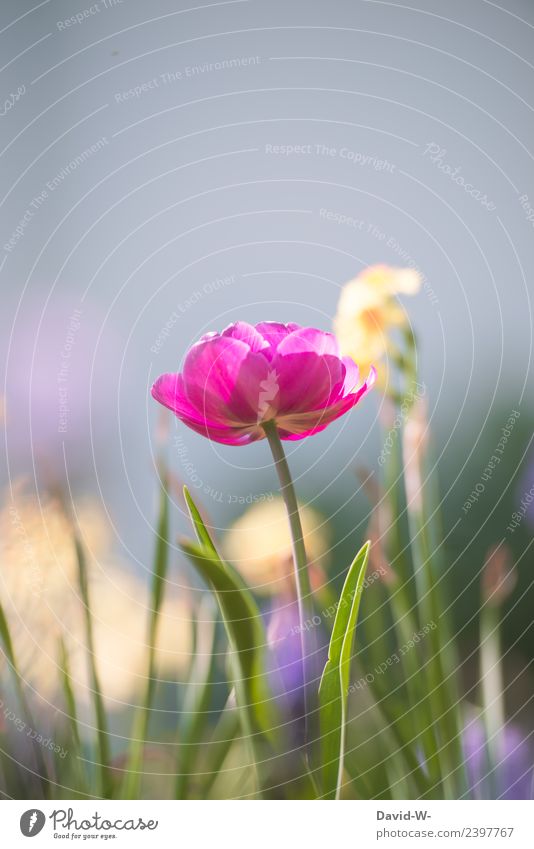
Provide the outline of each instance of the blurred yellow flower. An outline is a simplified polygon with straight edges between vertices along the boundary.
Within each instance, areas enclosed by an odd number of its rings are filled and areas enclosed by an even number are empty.
[[[100,683],[108,709],[120,709],[131,703],[137,703],[146,686],[147,662],[147,622],[150,602],[148,590],[144,581],[120,568],[106,566],[104,572],[93,576],[90,589],[93,615],[94,640]],[[188,669],[191,651],[191,622],[187,604],[167,590],[160,613],[156,646],[156,668],[161,679],[175,680],[182,677]],[[71,655],[71,674],[75,682],[75,690],[82,702],[89,703],[92,697],[85,656],[85,637],[81,627],[72,632],[71,644],[76,642]]]
[[[294,584],[291,539],[285,506],[281,498],[276,498],[271,501],[257,503],[247,510],[233,525],[226,534],[223,545],[225,556],[236,567],[250,587],[261,595],[294,594]],[[317,585],[322,582],[323,568],[326,564],[329,550],[329,532],[325,519],[314,508],[299,504],[305,544],[310,566],[310,576],[312,583]]]
[[[365,269],[355,278],[347,283],[342,289],[334,322],[334,331],[338,339],[342,354],[351,357],[360,366],[360,374],[364,379],[372,365],[379,366],[379,362],[386,353],[388,345],[388,333],[391,328],[406,326],[406,315],[396,299],[397,294],[415,295],[421,288],[421,278],[416,270],[404,268],[395,268],[384,265],[374,265]]]
[[[88,673],[83,608],[78,589],[78,569],[70,525],[58,500],[48,494],[39,498],[25,493],[19,484],[0,513],[0,600],[7,617],[19,670],[24,680],[44,699],[54,704],[61,690],[61,678],[58,663],[60,637],[64,639],[70,659],[70,669],[76,696],[82,706],[90,703],[91,695]],[[116,710],[140,692],[146,672],[146,641],[149,594],[145,581],[129,572],[111,552],[111,536],[105,514],[94,501],[86,500],[76,504],[76,519],[87,556],[97,665],[107,707]],[[179,676],[187,669],[191,647],[190,615],[184,601],[168,594],[163,608],[158,637],[158,659],[162,676]]]

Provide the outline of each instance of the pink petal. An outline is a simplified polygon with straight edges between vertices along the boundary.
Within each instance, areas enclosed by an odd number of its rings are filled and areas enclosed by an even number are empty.
[[[345,367],[345,377],[343,389],[343,396],[351,393],[358,387],[360,378],[359,370],[358,366],[351,357],[343,357],[342,361]]]
[[[290,354],[307,352],[311,352],[320,356],[326,354],[339,358],[340,356],[339,344],[336,338],[333,334],[312,328],[299,328],[282,339],[278,346],[278,353],[283,354]]]
[[[271,359],[275,354],[279,344],[288,335],[296,330],[300,329],[300,325],[293,323],[286,324],[269,321],[267,322],[262,322],[256,325],[256,329],[263,337],[267,341],[269,348],[264,350],[264,355]]]
[[[269,343],[264,338],[256,329],[254,326],[246,322],[240,321],[229,325],[223,331],[221,336],[238,339],[248,344],[251,350],[256,352],[269,347]]]
[[[277,403],[279,414],[283,415],[290,412],[300,412],[321,409],[340,396],[345,376],[345,367],[339,358],[327,354],[320,356],[310,352],[284,354],[278,353],[273,360],[272,366],[278,377],[279,395]]]
[[[151,394],[156,400],[169,409],[185,424],[196,432],[213,440],[224,444],[239,445],[260,438],[262,434],[256,435],[249,433],[249,428],[228,426],[203,418],[201,414],[190,402],[185,393],[182,375],[178,374],[164,374],[152,385]]]
[[[374,368],[372,368],[367,381],[355,392],[341,398],[336,402],[321,410],[309,411],[301,413],[291,414],[286,417],[281,416],[277,421],[279,428],[280,437],[285,440],[298,440],[322,431],[331,423],[354,407],[359,401],[373,386],[376,374]]]
[[[188,427],[201,435],[221,444],[236,446],[248,444],[264,437],[264,433],[258,429],[246,428],[217,427],[206,423],[199,424],[181,419]]]
[[[201,414],[193,406],[188,399],[185,393],[182,375],[177,373],[167,373],[162,375],[156,380],[151,389],[151,393],[154,398],[181,418],[186,417],[196,420],[201,421]]]
[[[252,351],[246,342],[227,336],[219,336],[194,345],[189,351],[184,364],[183,377],[185,393],[201,419],[206,419],[216,424],[238,427],[256,422],[258,417],[258,406],[262,382],[266,380],[270,364],[263,355]]]

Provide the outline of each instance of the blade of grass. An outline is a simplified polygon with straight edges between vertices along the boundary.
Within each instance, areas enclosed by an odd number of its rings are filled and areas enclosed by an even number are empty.
[[[27,726],[32,729],[37,729],[22,683],[22,679],[19,673],[7,618],[0,603],[0,641],[10,669],[19,704]],[[32,744],[38,775],[42,788],[44,798],[50,798],[50,781],[48,771],[40,745],[32,736]]]
[[[207,799],[216,779],[219,774],[230,749],[237,736],[241,724],[238,710],[235,704],[233,693],[229,698],[220,716],[208,746],[209,770],[204,771],[204,778],[201,788],[201,799]]]
[[[68,715],[72,738],[77,747],[81,749],[81,741],[78,724],[76,703],[72,685],[68,655],[63,637],[60,637],[59,644],[59,666],[61,674],[63,692]]]
[[[211,599],[205,597],[200,605],[198,618],[195,622],[195,649],[188,681],[182,705],[181,718],[178,729],[178,749],[175,799],[185,799],[188,794],[188,784],[194,772],[202,733],[205,727],[213,689],[212,683],[214,668],[216,626]]]
[[[340,798],[342,784],[346,726],[346,717],[350,670],[354,636],[367,564],[370,543],[366,543],[357,554],[347,574],[340,598],[333,627],[329,648],[328,659],[324,669],[319,688],[319,709],[320,715],[323,797],[327,799]]]
[[[184,487],[184,494],[198,540],[197,544],[187,540],[180,540],[180,546],[198,572],[214,593],[218,603],[230,648],[230,666],[244,738],[249,754],[259,795],[263,784],[259,764],[263,763],[263,752],[262,747],[267,739],[272,745],[277,746],[275,728],[280,726],[278,715],[270,695],[264,660],[264,649],[267,643],[265,630],[259,609],[249,589],[234,568],[220,558],[198,511],[186,487]]]
[[[198,540],[198,547],[186,540],[181,541],[182,550],[187,554],[203,578],[213,591],[217,600],[231,648],[237,652],[239,662],[245,672],[246,688],[251,699],[252,715],[252,727],[263,731],[274,741],[272,730],[279,717],[269,693],[266,671],[264,667],[264,651],[267,641],[262,616],[251,592],[237,571],[228,563],[221,559],[188,489],[184,486],[184,496]]]
[[[157,539],[154,560],[148,628],[147,671],[145,695],[142,706],[135,714],[126,775],[124,779],[123,789],[124,797],[128,799],[135,799],[139,797],[142,774],[144,746],[148,735],[150,716],[157,681],[156,652],[159,618],[163,602],[169,558],[169,501],[167,493],[168,485],[168,475],[163,471],[161,479],[160,504],[157,531]]]
[[[266,637],[260,612],[250,592],[242,583],[240,578],[229,565],[217,559],[207,550],[189,540],[180,540],[180,546],[202,577],[212,589],[217,599],[223,620],[232,655],[235,660],[234,671],[239,680],[235,681],[238,698],[238,702],[245,725],[251,733],[261,730],[268,734],[272,729],[271,720],[268,713],[269,694],[267,689],[262,660],[263,648],[266,644]]]
[[[84,609],[84,614],[89,670],[91,682],[93,705],[95,716],[99,757],[100,790],[103,798],[113,798],[113,784],[110,766],[110,757],[109,734],[106,715],[97,667],[94,639],[87,566],[84,549],[76,533],[74,538],[78,569],[78,576],[80,593]]]
[[[81,737],[79,731],[76,702],[73,689],[68,654],[66,646],[63,637],[60,637],[59,644],[59,666],[63,692],[70,730],[72,743],[75,750],[72,754],[75,759],[78,784],[78,790],[85,792],[88,786],[87,776],[83,765],[84,761],[80,756],[82,749]]]
[[[212,555],[219,559],[219,556],[216,547],[196,505],[189,491],[188,487],[184,485],[183,490],[184,497],[189,513],[199,544],[211,552]]]

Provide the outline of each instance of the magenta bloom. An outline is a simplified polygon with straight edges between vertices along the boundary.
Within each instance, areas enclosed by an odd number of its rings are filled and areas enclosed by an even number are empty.
[[[341,357],[337,341],[332,334],[292,323],[286,325],[274,322],[263,322],[255,326],[238,321],[219,333],[207,333],[187,351],[182,374],[162,374],[152,388],[152,397],[171,410],[191,429],[217,442],[233,445],[244,445],[265,437],[261,423],[275,419],[281,439],[297,440],[321,431],[355,405],[374,383],[375,373],[373,368],[363,384],[359,385],[359,370],[351,358]]]

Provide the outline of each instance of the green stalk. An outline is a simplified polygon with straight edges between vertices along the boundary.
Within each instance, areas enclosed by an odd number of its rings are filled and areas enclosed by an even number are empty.
[[[282,444],[280,439],[275,421],[271,420],[262,424],[271,449],[281,488],[281,493],[286,506],[291,533],[295,571],[295,577],[299,610],[304,609],[311,599],[311,588],[309,579],[307,555],[305,549],[302,526],[295,492],[289,468]]]
[[[201,798],[207,799],[216,780],[220,773],[227,756],[240,730],[240,718],[238,710],[229,698],[217,722],[211,739],[207,745],[208,768],[202,773]]]
[[[181,716],[178,729],[177,769],[175,785],[175,799],[186,799],[191,789],[191,779],[195,777],[195,767],[201,746],[202,734],[206,724],[213,690],[213,677],[215,662],[215,650],[216,622],[210,596],[206,597],[199,607],[198,620],[194,619],[194,647],[189,677],[182,704]]]
[[[101,786],[101,791],[104,798],[112,798],[113,792],[113,785],[110,767],[110,758],[109,733],[96,663],[92,616],[90,602],[86,560],[84,551],[80,541],[75,534],[74,540],[78,565],[78,574],[80,593],[84,609],[85,624],[88,659],[92,690],[92,695],[96,721],[99,756],[99,763]]]
[[[68,720],[70,726],[72,743],[74,747],[75,771],[78,783],[78,790],[85,794],[87,793],[88,787],[87,777],[81,755],[82,751],[82,744],[79,729],[76,702],[72,685],[69,660],[67,649],[62,635],[59,641],[59,665]]]
[[[407,512],[418,610],[421,616],[420,626],[434,620],[438,627],[430,633],[428,640],[429,655],[424,667],[428,680],[428,698],[434,719],[434,726],[439,748],[436,754],[440,764],[445,798],[457,798],[464,788],[465,782],[460,736],[460,721],[454,675],[450,667],[453,649],[447,649],[447,643],[450,639],[450,632],[444,616],[441,592],[434,575],[435,567],[437,540],[432,534],[431,520],[438,521],[428,510],[426,502],[431,496],[423,457],[419,458],[422,487],[419,497],[419,504],[410,503],[406,492],[406,508]],[[417,353],[416,342],[412,329],[408,326],[403,333],[406,349],[404,374],[407,388],[417,384]],[[406,459],[403,455],[403,467]]]
[[[384,477],[384,497],[389,504],[390,519],[387,529],[383,520],[381,524],[387,560],[391,565],[396,578],[392,586],[385,585],[392,616],[394,628],[400,646],[407,644],[419,627],[419,623],[412,613],[413,605],[413,594],[410,589],[412,577],[410,558],[406,553],[408,549],[408,528],[401,521],[405,507],[403,486],[401,436],[400,431],[395,437],[383,467]],[[409,707],[406,712],[411,722],[414,742],[420,736],[424,752],[430,787],[438,789],[441,783],[441,774],[435,728],[427,684],[421,672],[422,657],[419,651],[411,649],[402,656],[402,666],[405,673],[405,684]],[[403,404],[410,398],[407,392],[403,397],[399,394]],[[386,423],[383,430],[384,443],[388,435]],[[410,372],[413,385],[416,378],[412,368]],[[375,509],[381,509],[380,504]]]
[[[32,729],[37,728],[22,684],[22,680],[18,670],[15,655],[8,624],[3,608],[0,603],[0,645],[3,645],[3,652],[7,660],[10,667],[19,704],[21,709],[27,726]],[[32,745],[36,761],[38,776],[42,786],[43,794],[43,798],[50,798],[50,785],[47,767],[40,745],[36,741],[32,741]]]
[[[311,588],[308,569],[308,563],[297,500],[288,464],[275,421],[271,420],[262,424],[272,453],[283,499],[286,507],[292,542],[295,583],[299,616],[304,688],[305,718],[305,740],[308,747],[310,743],[310,722],[314,714],[316,699],[312,691],[313,678],[310,667],[313,663],[314,643],[310,633],[305,627],[313,609]]]
[[[132,737],[126,775],[124,781],[124,796],[128,799],[139,799],[143,761],[143,751],[148,735],[150,716],[157,682],[156,655],[156,647],[160,612],[162,607],[169,555],[169,504],[167,494],[167,476],[162,475],[161,496],[151,597],[151,607],[149,616],[148,633],[147,681],[143,704],[135,716],[132,733]]]
[[[429,538],[428,525],[424,512],[424,505],[419,510],[415,505],[407,503],[407,508],[410,532],[410,547],[412,551],[417,602],[421,626],[434,621],[438,627],[430,632],[427,645],[428,656],[423,668],[428,678],[428,696],[434,720],[434,726],[439,748],[438,754],[441,765],[445,798],[458,798],[464,783],[463,766],[457,705],[451,679],[447,678],[445,669],[446,663],[443,646],[447,637],[443,630],[443,613],[433,571],[434,552]]]

